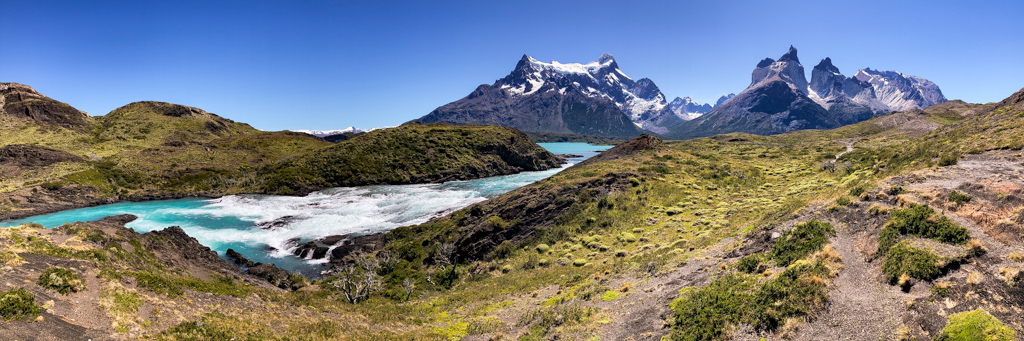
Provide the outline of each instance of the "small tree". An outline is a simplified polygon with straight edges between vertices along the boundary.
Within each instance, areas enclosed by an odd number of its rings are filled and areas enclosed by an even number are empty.
[[[414,288],[415,284],[415,282],[411,279],[407,277],[403,280],[402,285],[403,290],[406,294],[406,296],[405,300],[408,301]]]
[[[427,281],[433,284],[449,288],[453,286],[457,278],[455,254],[456,248],[454,243],[444,243],[438,246],[436,260],[439,266],[427,275]],[[438,280],[434,283],[435,276]]]
[[[376,257],[379,261],[381,268],[381,272],[386,275],[394,270],[398,263],[401,257],[400,253],[396,252],[392,252],[386,249],[378,252]]]

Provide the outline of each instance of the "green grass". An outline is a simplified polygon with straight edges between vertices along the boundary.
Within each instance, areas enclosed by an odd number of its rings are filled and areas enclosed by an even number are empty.
[[[971,341],[976,340],[1009,341],[1017,340],[1017,335],[1015,331],[1007,326],[984,310],[979,308],[975,310],[953,314],[948,317],[949,322],[942,330],[936,339],[939,341]]]
[[[78,275],[68,269],[57,267],[52,267],[45,270],[38,278],[37,284],[45,288],[54,290],[63,295],[75,292],[80,292],[86,290],[85,282],[80,279]]]
[[[35,296],[23,288],[18,288],[5,291],[0,291],[0,317],[7,321],[14,320],[32,319],[40,314],[42,310],[39,306],[35,304]]]
[[[171,298],[181,297],[184,293],[184,289],[191,289],[196,291],[212,293],[212,294],[233,296],[239,298],[243,298],[248,296],[253,292],[253,288],[243,283],[238,282],[226,277],[221,277],[209,280],[204,280],[193,277],[189,277],[172,274],[162,275],[158,275],[151,272],[140,271],[130,274],[137,279],[138,286],[150,291],[161,294]]]

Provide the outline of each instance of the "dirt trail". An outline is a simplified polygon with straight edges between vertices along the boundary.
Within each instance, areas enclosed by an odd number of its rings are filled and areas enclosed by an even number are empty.
[[[905,294],[897,288],[882,282],[872,270],[876,265],[867,262],[864,256],[864,252],[857,241],[863,237],[863,233],[853,233],[846,228],[840,228],[838,235],[831,240],[834,247],[840,252],[843,262],[843,268],[834,282],[834,288],[830,293],[830,306],[812,321],[801,327],[798,339],[813,340],[869,340],[884,339],[893,334],[899,326],[904,300],[923,296],[914,292]]]
[[[836,141],[842,143],[846,146],[846,150],[840,153],[835,156],[835,160],[838,160],[841,156],[845,154],[853,151],[853,144],[859,139],[853,139],[851,140],[838,140]]]

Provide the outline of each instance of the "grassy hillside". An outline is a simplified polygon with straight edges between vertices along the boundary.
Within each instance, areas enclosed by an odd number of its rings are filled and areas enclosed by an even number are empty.
[[[296,291],[270,288],[214,261],[191,263],[169,251],[189,248],[163,247],[159,237],[133,235],[110,222],[45,231],[31,226],[0,230],[0,261],[11,280],[0,287],[21,320],[0,325],[0,330],[29,335],[33,332],[92,328],[89,333],[117,338],[286,340],[291,339],[442,340],[461,339],[688,340],[831,339],[840,334],[853,339],[1013,339],[1024,332],[1024,218],[1024,155],[1013,139],[1024,119],[1020,93],[1001,103],[982,105],[951,102],[923,110],[891,114],[833,130],[808,130],[767,137],[744,134],[731,134],[685,141],[662,141],[648,135],[626,142],[591,162],[578,165],[544,180],[420,225],[402,227],[384,235],[385,244],[368,252],[350,253],[335,272]],[[311,164],[290,160],[273,169],[275,176],[314,174],[322,181],[354,164],[370,169],[378,162],[394,167],[403,179],[430,173],[430,162],[397,157],[412,152],[440,154],[465,127],[412,125],[392,136],[367,134],[312,153]],[[66,295],[40,279],[48,269],[39,264],[56,264],[77,274],[85,285]],[[404,138],[422,150],[398,148],[394,157],[361,155],[355,146],[381,146],[379,152]],[[56,324],[72,317],[73,308],[97,310],[96,319]],[[496,136],[516,136],[475,127]],[[447,166],[473,167],[469,160]],[[180,238],[167,238],[177,244],[192,245]],[[36,307],[44,320],[33,323]],[[230,136],[217,141],[243,141]]]
[[[400,184],[450,181],[556,168],[561,160],[535,144],[524,134],[514,129],[504,127],[438,124],[409,124],[398,127],[365,133],[331,146],[268,168],[268,178],[264,188],[271,193],[301,193],[320,188],[377,184]]]

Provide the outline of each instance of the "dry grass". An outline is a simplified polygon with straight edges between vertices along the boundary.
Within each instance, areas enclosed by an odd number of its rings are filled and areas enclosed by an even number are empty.
[[[966,280],[968,284],[975,285],[980,284],[984,278],[984,277],[981,273],[977,271],[974,271],[969,274],[968,275]]]
[[[1014,286],[1017,281],[1021,279],[1021,269],[1017,268],[1010,268],[1000,268],[1000,275],[1004,276],[1004,281],[1010,286]]]
[[[1024,252],[1018,251],[1014,251],[1016,252],[1011,253],[1006,256],[1006,258],[1012,260],[1016,262],[1020,262],[1024,263]]]

